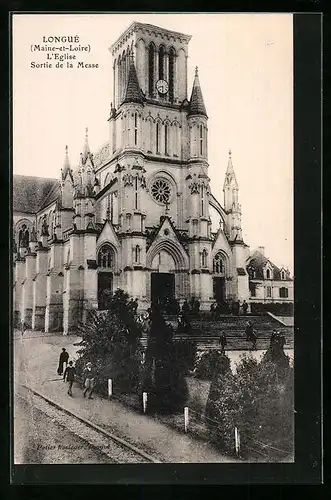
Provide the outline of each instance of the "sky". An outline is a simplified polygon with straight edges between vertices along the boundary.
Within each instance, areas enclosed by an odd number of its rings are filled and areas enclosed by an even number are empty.
[[[223,184],[230,148],[239,188],[239,201],[242,207],[243,238],[252,251],[259,246],[264,246],[266,256],[279,266],[286,265],[293,273],[293,35],[292,14],[90,14],[42,15],[13,15],[13,174],[58,178],[63,164],[65,145],[68,145],[72,167],[76,166],[84,141],[85,127],[89,128],[89,141],[92,152],[96,152],[108,139],[108,119],[112,94],[112,78],[110,46],[133,21],[143,22],[191,35],[188,63],[188,99],[191,92],[195,66],[199,67],[199,78],[208,115],[208,158],[212,192],[223,206]],[[97,69],[31,68],[31,62],[41,63],[46,60],[45,53],[31,52],[31,45],[42,44],[42,36],[76,36],[80,37],[80,46],[90,45],[90,53],[77,53],[79,60],[99,64]]]

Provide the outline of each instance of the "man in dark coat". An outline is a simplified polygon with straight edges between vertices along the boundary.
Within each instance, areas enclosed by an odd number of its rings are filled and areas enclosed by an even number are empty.
[[[244,300],[242,306],[244,316],[245,315],[247,314],[248,305],[246,301],[247,300]]]
[[[250,321],[248,321],[247,324],[245,331],[246,336],[246,340],[249,341],[250,341],[252,336],[254,332],[252,325]]]
[[[64,382],[67,381],[68,383],[68,395],[71,396],[72,396],[72,387],[75,377],[75,368],[72,361],[69,361],[69,365],[66,368],[63,377]]]
[[[58,369],[57,371],[58,375],[63,375],[63,367],[64,363],[68,364],[69,355],[65,348],[62,348],[62,351],[59,358],[59,362]]]
[[[225,333],[226,332],[222,332],[220,337],[219,339],[219,343],[221,346],[221,354],[224,354],[225,356],[225,347],[227,343],[227,339]]]

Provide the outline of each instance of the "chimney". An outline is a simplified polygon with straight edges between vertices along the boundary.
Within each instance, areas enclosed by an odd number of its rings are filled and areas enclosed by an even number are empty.
[[[265,256],[265,248],[264,246],[260,246],[256,249],[264,256]]]

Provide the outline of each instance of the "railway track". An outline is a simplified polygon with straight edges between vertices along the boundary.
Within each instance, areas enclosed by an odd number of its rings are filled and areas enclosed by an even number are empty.
[[[25,385],[21,385],[19,392],[14,395],[23,399],[28,403],[47,415],[59,424],[74,434],[104,455],[108,457],[110,463],[126,464],[129,463],[160,463],[162,461],[152,456],[143,450],[114,434],[109,432],[102,428],[69,410],[62,407],[47,397]]]

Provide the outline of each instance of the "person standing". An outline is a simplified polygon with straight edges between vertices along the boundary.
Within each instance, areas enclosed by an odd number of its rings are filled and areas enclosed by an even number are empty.
[[[246,336],[246,340],[249,341],[250,341],[252,336],[254,332],[252,325],[250,321],[248,321],[247,324],[245,331]]]
[[[84,389],[83,393],[84,399],[89,391],[89,394],[88,399],[93,399],[92,396],[93,391],[95,386],[95,381],[96,375],[95,368],[94,370],[91,362],[90,362],[86,364],[85,376]]]
[[[225,333],[226,332],[222,332],[220,337],[219,339],[219,343],[221,346],[221,354],[225,355],[225,348],[227,343],[227,339]]]
[[[65,348],[62,348],[62,351],[59,358],[59,363],[57,373],[62,376],[63,374],[63,369],[64,363],[68,363],[69,355]]]
[[[243,311],[243,315],[245,315],[246,317],[248,306],[248,305],[246,301],[247,300],[244,300],[242,306]]]
[[[66,380],[68,383],[68,395],[71,396],[72,396],[72,386],[75,379],[75,368],[72,361],[69,361],[69,365],[66,368],[64,372],[63,379],[64,383]]]

